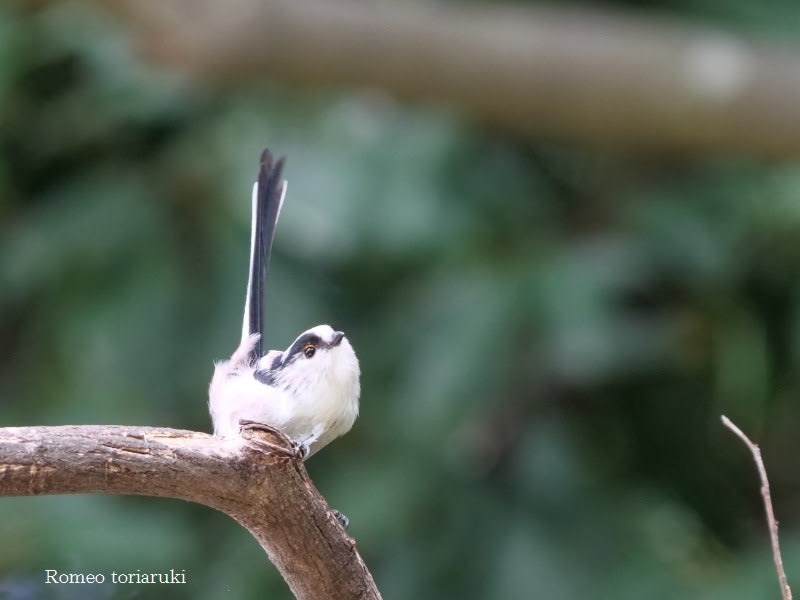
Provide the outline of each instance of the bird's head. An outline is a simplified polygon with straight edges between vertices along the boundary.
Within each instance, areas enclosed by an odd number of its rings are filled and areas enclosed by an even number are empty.
[[[275,356],[270,367],[270,373],[276,385],[296,393],[321,393],[327,391],[334,391],[358,397],[360,390],[359,378],[360,372],[358,360],[350,343],[343,332],[335,330],[328,325],[320,325],[301,333],[285,351]]]

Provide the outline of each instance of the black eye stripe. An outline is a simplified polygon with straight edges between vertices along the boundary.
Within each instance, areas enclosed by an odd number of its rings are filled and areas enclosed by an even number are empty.
[[[317,348],[318,348],[322,345],[322,341],[320,337],[313,333],[305,333],[296,340],[285,354],[286,358],[285,361],[289,361],[294,356],[301,352],[305,347],[306,345],[310,344]]]

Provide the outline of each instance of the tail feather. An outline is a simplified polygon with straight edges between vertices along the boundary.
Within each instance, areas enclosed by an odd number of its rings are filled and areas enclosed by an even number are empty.
[[[267,148],[262,152],[257,182],[254,184],[252,196],[251,247],[249,272],[242,329],[242,345],[254,334],[259,334],[258,340],[251,349],[249,356],[251,362],[258,360],[263,354],[264,324],[264,310],[266,290],[266,279],[275,229],[286,192],[286,181],[281,179],[284,162],[283,157],[275,162],[271,152]]]

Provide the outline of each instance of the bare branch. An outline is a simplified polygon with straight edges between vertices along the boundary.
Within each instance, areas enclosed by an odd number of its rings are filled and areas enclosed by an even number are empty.
[[[742,440],[752,453],[761,481],[761,489],[771,541],[773,557],[780,585],[783,600],[792,600],[792,594],[784,569],[779,545],[778,532],[778,523],[774,515],[767,474],[758,445],[754,444],[731,420],[722,414],[721,419],[723,424]]]
[[[174,65],[217,80],[258,80],[269,78],[309,87],[362,86],[385,91],[399,98],[446,104],[467,115],[524,134],[640,148],[724,152],[736,151],[769,156],[800,156],[800,53],[750,42],[723,31],[579,10],[445,3],[393,3],[358,0],[233,0],[223,3],[198,0],[167,0],[156,3],[110,0],[101,4],[111,7],[138,32],[141,51],[155,62]]]
[[[250,443],[239,440],[223,441],[203,433],[161,428],[113,426],[65,426],[47,427],[0,428],[0,496],[20,496],[73,493],[100,493],[171,497],[199,503],[216,509],[234,518],[257,539],[299,600],[315,600],[326,598],[359,599],[379,599],[380,595],[369,572],[355,547],[355,541],[347,536],[310,480],[302,463],[263,453]],[[287,439],[259,431],[252,440],[287,447]]]

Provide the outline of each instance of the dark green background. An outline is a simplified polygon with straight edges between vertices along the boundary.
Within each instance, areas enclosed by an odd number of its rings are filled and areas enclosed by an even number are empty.
[[[206,401],[213,360],[228,356],[238,341],[248,250],[250,188],[263,145],[288,156],[289,192],[275,243],[268,304],[268,345],[283,348],[303,329],[325,321],[347,331],[362,361],[362,414],[353,431],[307,463],[312,477],[329,502],[352,518],[350,531],[386,598],[747,599],[778,597],[753,465],[744,447],[719,425],[725,412],[762,444],[770,473],[790,577],[800,569],[798,427],[800,410],[800,167],[736,157],[696,158],[631,155],[512,137],[440,110],[405,106],[366,91],[297,91],[269,81],[227,88],[139,64],[114,22],[78,3],[38,10],[0,8],[0,425],[139,424],[210,430]],[[289,598],[289,592],[254,540],[231,520],[209,509],[176,501],[131,497],[63,496],[0,500],[0,598]],[[641,15],[670,15],[776,39],[795,36],[799,17],[793,1],[628,2]],[[191,584],[169,588],[130,586],[57,589],[41,585],[45,568],[82,572],[185,569]]]

